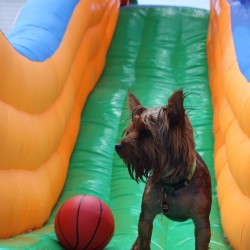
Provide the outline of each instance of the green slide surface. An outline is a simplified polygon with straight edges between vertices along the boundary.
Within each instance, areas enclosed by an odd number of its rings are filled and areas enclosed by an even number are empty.
[[[195,133],[196,148],[208,165],[212,177],[213,193],[213,203],[210,217],[212,232],[210,249],[230,249],[222,231],[220,221],[220,215],[217,200],[213,166],[213,150],[212,115],[211,98],[208,81],[206,51],[206,42],[209,12],[197,9],[170,7],[142,7],[136,6],[121,9],[116,31],[107,58],[107,63],[103,74],[94,90],[89,97],[83,111],[79,136],[71,160],[67,179],[64,190],[47,224],[41,229],[7,240],[0,241],[0,249],[62,249],[55,236],[53,221],[56,213],[64,201],[71,197],[82,194],[88,194],[96,196],[106,202],[114,214],[115,224],[115,234],[106,250],[130,249],[137,235],[137,223],[140,211],[142,193],[145,183],[137,183],[131,179],[125,166],[114,150],[114,146],[121,138],[122,132],[128,123],[126,119],[129,115],[127,107],[127,91],[133,92],[146,107],[166,105],[168,97],[179,87],[190,94],[185,102]],[[151,245],[151,249],[189,250],[194,248],[194,226],[191,220],[180,223],[171,221],[159,214],[154,222],[154,227]]]

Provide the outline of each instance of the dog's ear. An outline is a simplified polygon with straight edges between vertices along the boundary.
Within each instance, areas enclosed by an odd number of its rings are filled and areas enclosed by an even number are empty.
[[[185,110],[183,105],[184,101],[184,97],[183,92],[182,90],[178,90],[171,95],[168,100],[168,104],[167,106],[168,108],[168,112],[169,124],[174,126],[180,124],[184,121],[185,114]]]
[[[140,105],[141,105],[138,99],[130,92],[128,94],[128,106],[130,111],[132,112],[134,109],[136,107]]]
[[[131,112],[132,116],[132,118],[138,116],[142,114],[145,109],[146,111],[146,108],[145,108],[141,105],[139,100],[130,92],[128,94],[128,106]]]

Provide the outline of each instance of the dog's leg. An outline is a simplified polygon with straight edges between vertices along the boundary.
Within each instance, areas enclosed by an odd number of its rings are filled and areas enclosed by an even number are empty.
[[[149,250],[150,248],[151,237],[153,228],[153,220],[145,220],[145,219],[142,213],[141,213],[138,225],[138,236],[134,244],[131,249],[134,250]]]
[[[153,221],[155,217],[161,210],[161,190],[159,186],[157,185],[147,184],[143,195],[141,211],[139,220],[138,225],[138,236],[134,244],[131,249],[134,250],[149,250],[150,248],[151,237],[153,228]]]
[[[208,217],[206,218],[199,218],[196,220],[194,220],[195,228],[195,249],[198,250],[208,250],[209,248],[209,241],[210,243],[211,234],[209,218]]]

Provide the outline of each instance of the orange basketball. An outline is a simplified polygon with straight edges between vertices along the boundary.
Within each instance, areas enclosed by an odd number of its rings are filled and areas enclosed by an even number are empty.
[[[62,246],[67,249],[95,249],[99,250],[103,249],[110,241],[114,233],[114,220],[113,215],[111,211],[107,205],[101,200],[93,196],[87,195],[81,195],[69,199],[63,204],[57,213],[54,221],[55,231],[58,239]]]

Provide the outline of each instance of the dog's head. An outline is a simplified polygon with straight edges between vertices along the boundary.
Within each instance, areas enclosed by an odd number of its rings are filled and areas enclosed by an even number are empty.
[[[117,152],[127,166],[131,177],[137,181],[146,179],[151,176],[151,180],[156,180],[162,177],[170,179],[174,177],[182,178],[182,175],[186,176],[189,170],[188,166],[192,165],[194,158],[194,147],[193,130],[191,124],[183,106],[184,98],[182,90],[178,90],[169,97],[167,105],[161,107],[147,108],[143,107],[137,98],[131,93],[128,94],[128,105],[131,112],[131,122],[124,131],[125,136],[120,143],[115,146]]]

